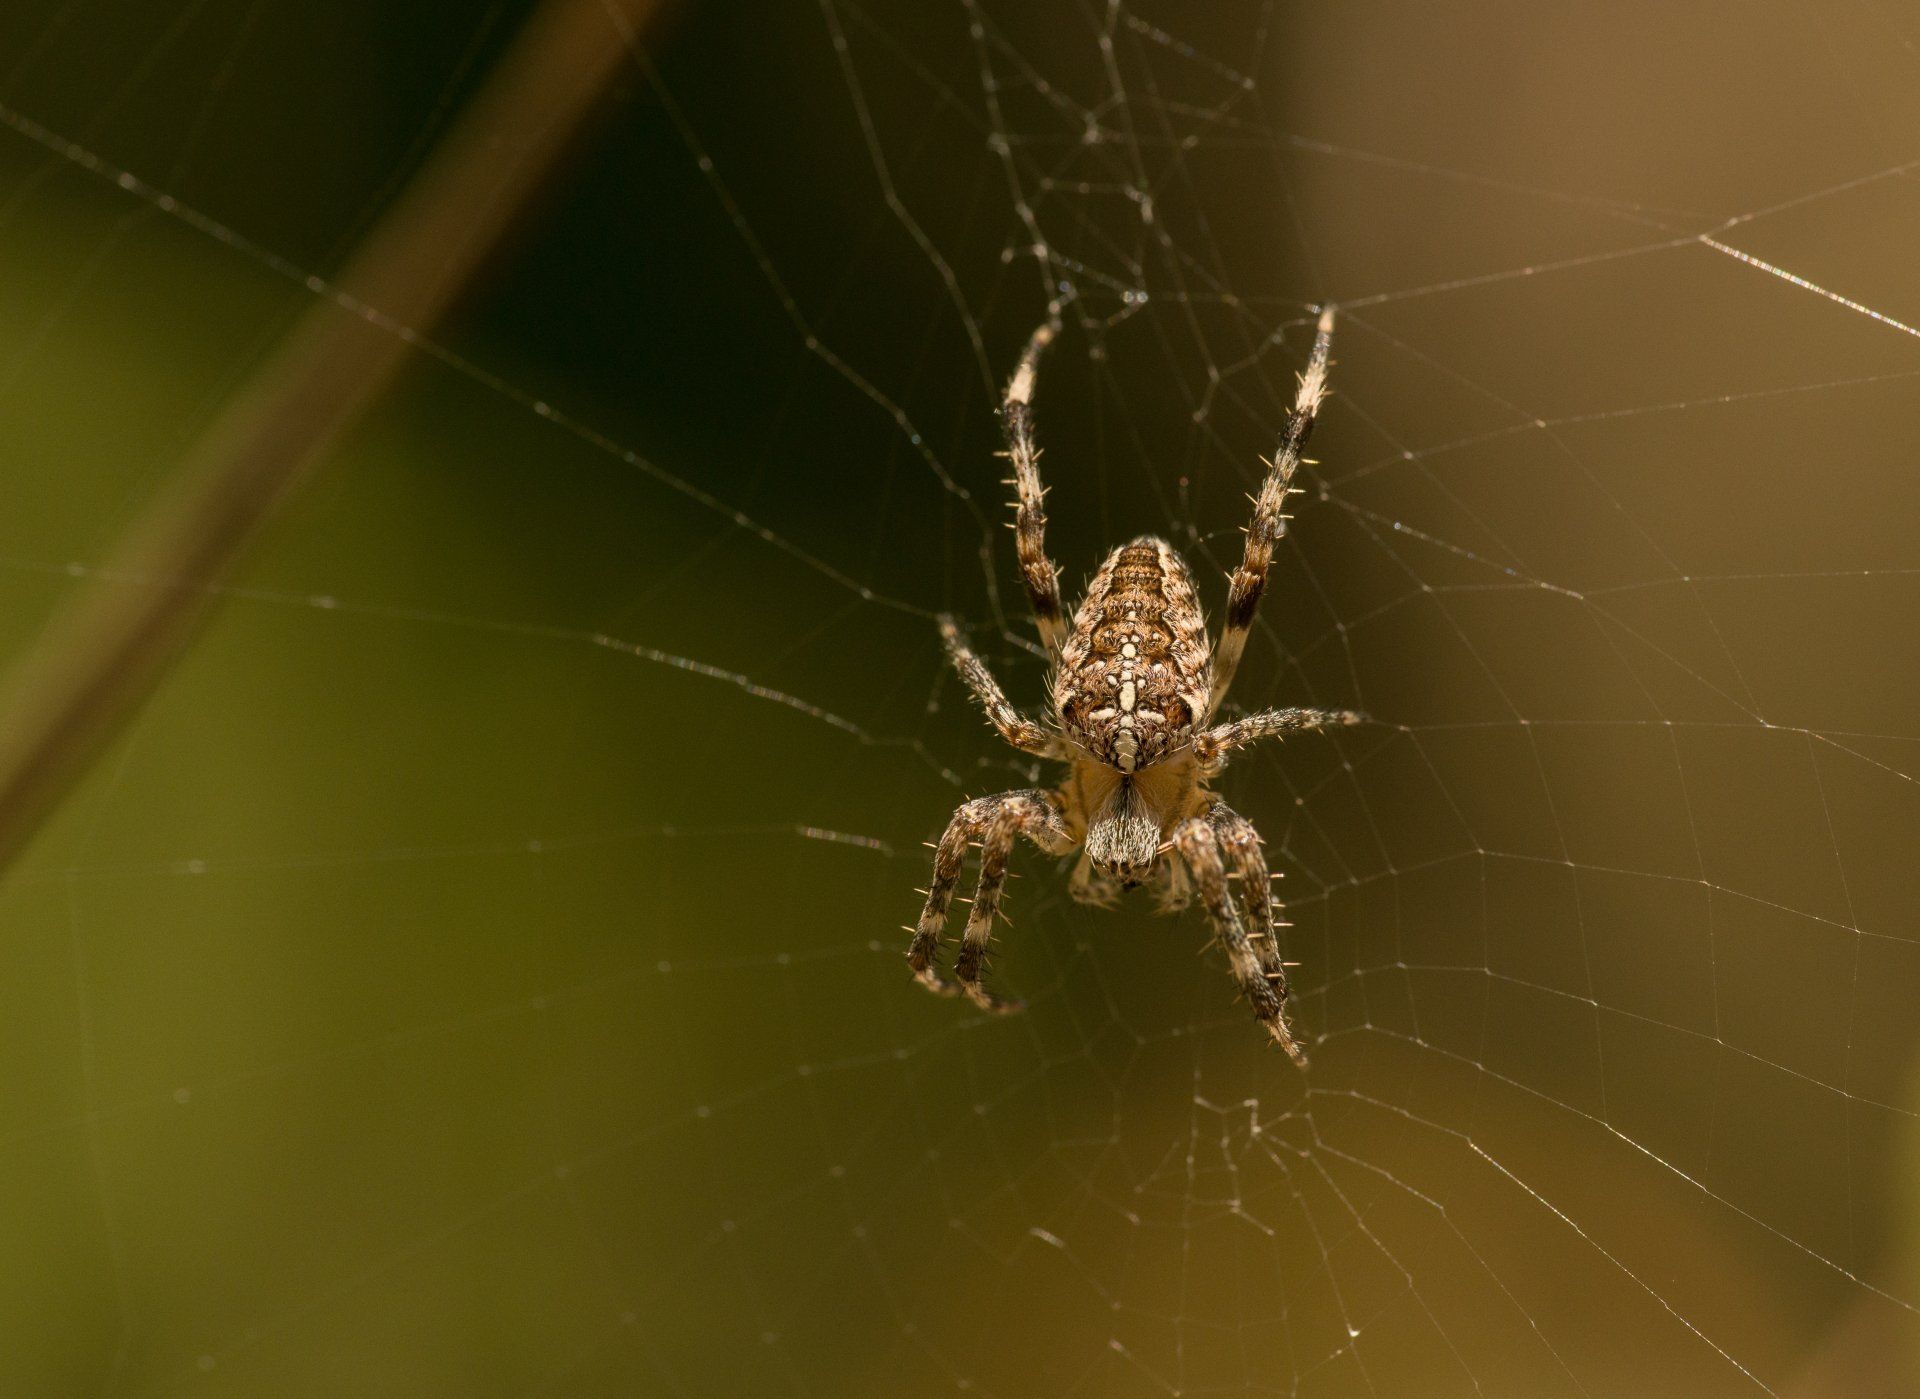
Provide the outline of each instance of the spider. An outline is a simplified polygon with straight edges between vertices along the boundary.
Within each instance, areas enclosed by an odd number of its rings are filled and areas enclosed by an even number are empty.
[[[1256,503],[1240,567],[1232,574],[1222,634],[1212,650],[1191,572],[1167,541],[1146,534],[1112,551],[1095,573],[1069,628],[1062,605],[1058,571],[1044,549],[1045,518],[1031,405],[1040,357],[1060,329],[1057,311],[1033,333],[1006,390],[1001,413],[1017,494],[1016,541],[1022,577],[1051,668],[1051,723],[1040,723],[1016,710],[950,616],[939,619],[947,655],[1001,737],[1020,752],[1072,765],[1058,790],[1015,790],[963,802],[936,846],[932,876],[907,955],[917,980],[940,995],[963,995],[990,1014],[1015,1013],[1023,1004],[985,989],[981,977],[1015,839],[1023,835],[1050,856],[1082,851],[1069,890],[1081,902],[1109,907],[1127,889],[1149,883],[1163,913],[1183,908],[1196,889],[1255,1017],[1298,1064],[1307,1062],[1286,1015],[1288,983],[1275,938],[1275,908],[1259,834],[1208,787],[1234,750],[1264,738],[1364,721],[1358,712],[1285,707],[1214,723],[1242,656],[1275,548],[1287,529],[1283,507],[1325,391],[1334,311],[1321,311],[1311,353]],[[977,887],[950,981],[937,965],[940,943],[967,849],[977,842],[981,852]]]

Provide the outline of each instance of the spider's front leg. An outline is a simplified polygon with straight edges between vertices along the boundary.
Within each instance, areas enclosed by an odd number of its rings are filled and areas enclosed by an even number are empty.
[[[1265,948],[1256,948],[1230,887],[1220,832],[1208,815],[1185,820],[1173,833],[1172,842],[1191,873],[1193,881],[1228,956],[1235,977],[1255,1016],[1278,1044],[1303,1068],[1307,1059],[1285,1019],[1285,981],[1269,976],[1268,960],[1278,969],[1278,959],[1269,942]],[[1246,868],[1236,860],[1244,879]]]
[[[988,945],[1004,887],[1011,850],[1017,836],[1024,835],[1050,854],[1065,854],[1074,844],[1066,828],[1061,800],[1055,793],[1026,789],[969,801],[957,810],[936,848],[934,866],[925,904],[908,951],[909,964],[922,984],[942,995],[963,994],[987,1012],[1005,1014],[1021,1009],[1021,1002],[997,997],[981,984]],[[953,895],[961,873],[968,845],[978,840],[982,851],[978,883],[951,982],[938,969],[938,950]]]
[[[1252,822],[1229,807],[1224,801],[1217,801],[1207,814],[1234,877],[1239,881],[1241,902],[1246,912],[1250,938],[1264,977],[1273,985],[1281,1006],[1275,1036],[1296,1062],[1304,1066],[1305,1058],[1284,1012],[1291,993],[1278,945],[1271,879],[1258,833]]]

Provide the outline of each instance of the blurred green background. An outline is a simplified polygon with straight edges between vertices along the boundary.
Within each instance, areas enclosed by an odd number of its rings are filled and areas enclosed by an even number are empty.
[[[281,516],[180,666],[0,890],[0,1393],[30,1395],[1901,1395],[1915,1392],[1916,718],[1917,190],[1920,29],[1898,11],[1129,4],[687,3],[673,8],[451,324]],[[15,655],[82,589],[144,586],[102,574],[116,538],[409,179],[531,7],[352,0],[15,0],[0,18],[0,647]],[[899,960],[931,839],[962,797],[1032,781],[943,672],[931,616],[959,612],[1019,702],[1037,708],[1045,680],[1019,612],[991,410],[999,380],[1051,294],[1070,302],[1040,393],[1055,554],[1075,588],[1107,545],[1151,529],[1188,551],[1214,603],[1318,302],[1341,301],[1335,396],[1236,700],[1362,705],[1378,725],[1249,757],[1223,783],[1285,874],[1310,1074],[1265,1051],[1197,917],[1082,910],[1047,860],[1023,850],[997,975],[1031,1010],[990,1023],[913,988]]]

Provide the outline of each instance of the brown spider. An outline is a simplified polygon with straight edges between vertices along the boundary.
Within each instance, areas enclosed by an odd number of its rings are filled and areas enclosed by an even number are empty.
[[[1357,712],[1293,708],[1269,710],[1227,723],[1211,723],[1234,675],[1253,622],[1275,545],[1285,534],[1284,503],[1324,393],[1334,314],[1330,305],[1320,314],[1315,343],[1256,504],[1241,564],[1232,575],[1224,628],[1211,656],[1204,616],[1187,566],[1166,541],[1146,535],[1114,550],[1096,572],[1068,631],[1055,567],[1044,549],[1045,520],[1030,411],[1039,357],[1060,328],[1057,318],[1036,329],[1006,390],[1002,414],[1018,494],[1017,555],[1039,632],[1052,664],[1052,725],[1042,725],[1017,711],[949,617],[940,623],[951,661],[1003,739],[1023,752],[1073,765],[1059,790],[1017,790],[967,801],[957,810],[936,848],[932,878],[907,956],[917,979],[941,995],[963,994],[986,1011],[1010,1014],[1022,1005],[984,989],[981,974],[1014,840],[1022,834],[1052,856],[1084,849],[1069,886],[1079,901],[1109,906],[1120,892],[1151,880],[1163,912],[1182,908],[1196,887],[1255,1016],[1298,1064],[1306,1059],[1286,1020],[1287,979],[1277,946],[1269,876],[1256,829],[1204,785],[1221,772],[1231,751],[1265,737],[1363,721]],[[950,982],[938,969],[937,952],[967,848],[981,846],[979,881]]]

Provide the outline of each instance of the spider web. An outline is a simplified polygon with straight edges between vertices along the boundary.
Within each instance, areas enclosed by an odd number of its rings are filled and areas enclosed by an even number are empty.
[[[0,895],[7,1376],[19,1392],[128,1394],[1889,1395],[1912,1393],[1916,946],[1914,414],[1920,372],[1915,30],[1895,8],[1699,12],[827,1],[690,8],[632,50],[629,88],[473,305],[283,519],[209,633]],[[0,18],[0,355],[10,506],[0,524],[0,628],[17,648],[76,587],[151,585],[102,573],[111,540],[418,163],[524,16],[522,8],[198,3],[167,12],[34,0]],[[1014,571],[992,407],[1014,352],[1052,301],[1065,316],[1037,395],[1055,554],[1071,591],[1110,544],[1153,530],[1187,554],[1216,615],[1260,470],[1323,301],[1339,303],[1333,390],[1234,701],[1364,707],[1373,725],[1244,754],[1221,783],[1283,872],[1304,1076],[1253,1026],[1199,917],[1079,908],[1052,863],[1024,848],[992,976],[1031,1009],[991,1021],[920,993],[900,962],[931,840],[963,797],[1048,779],[991,736],[940,658],[932,617],[957,612],[1018,703],[1037,709],[1045,680]]]

